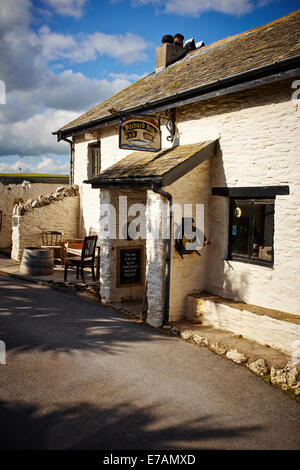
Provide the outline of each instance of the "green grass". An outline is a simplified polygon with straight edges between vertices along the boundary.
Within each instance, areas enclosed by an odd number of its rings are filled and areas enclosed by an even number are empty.
[[[267,376],[263,376],[262,379],[265,383],[270,384],[271,384],[271,379],[270,375],[265,375]]]
[[[292,399],[296,400],[296,401],[300,402],[300,395],[296,395],[295,391],[293,389],[289,388],[286,390],[281,389],[281,387],[277,386],[277,388],[279,388],[287,395]],[[261,377],[263,381],[267,384],[272,384],[270,375],[266,375],[266,376]]]
[[[15,177],[36,177],[34,176],[41,177],[60,177],[64,178],[69,176],[66,174],[46,174],[28,173],[0,173],[0,176]]]

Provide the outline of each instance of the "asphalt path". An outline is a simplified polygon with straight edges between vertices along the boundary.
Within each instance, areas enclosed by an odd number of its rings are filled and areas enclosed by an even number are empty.
[[[129,450],[144,449],[300,449],[300,406],[281,391],[265,383],[246,369],[195,345],[190,344],[145,325],[125,318],[108,308],[50,288],[0,275],[0,339],[6,343],[7,352],[6,365],[0,365],[0,448],[5,449],[125,449]]]

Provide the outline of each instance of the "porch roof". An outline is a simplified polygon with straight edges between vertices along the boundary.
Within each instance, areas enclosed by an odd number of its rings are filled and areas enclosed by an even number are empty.
[[[84,182],[91,184],[93,188],[110,187],[131,187],[135,186],[142,187],[149,187],[154,184],[159,187],[168,186],[203,162],[208,158],[216,154],[218,140],[213,140],[187,145],[183,145],[162,150],[156,153],[144,151],[140,151],[134,152],[127,156],[96,176]]]

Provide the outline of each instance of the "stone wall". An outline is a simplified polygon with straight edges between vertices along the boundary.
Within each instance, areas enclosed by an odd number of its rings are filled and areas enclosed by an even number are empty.
[[[69,195],[63,195],[62,191],[58,193],[56,198],[46,204],[40,200],[33,201],[31,204],[31,210],[28,206],[20,210],[16,209],[16,213],[23,213],[23,215],[17,215],[13,216],[12,247],[12,251],[11,258],[17,261],[21,261],[24,248],[31,246],[41,246],[41,231],[53,230],[62,232],[65,238],[77,238],[79,230],[79,212],[80,200],[77,190],[66,188],[65,192],[70,191]]]
[[[130,153],[129,151],[119,149],[118,134],[118,126],[111,126],[113,127],[103,129],[95,134],[95,139],[87,141],[81,136],[74,137],[75,147],[74,170],[74,181],[79,187],[81,201],[80,206],[80,232],[82,236],[88,235],[91,230],[97,233],[99,232],[99,225],[100,203],[99,189],[92,189],[91,185],[82,182],[91,177],[91,157],[88,150],[88,144],[101,139],[101,172]]]
[[[126,216],[127,211],[131,207],[135,204],[139,203],[146,207],[146,192],[141,190],[101,190],[100,194],[101,206],[104,214],[104,204],[111,204],[115,209],[115,213],[116,217],[114,219],[114,214],[110,213],[110,221],[112,230],[116,233],[111,233],[111,239],[106,239],[100,238],[100,292],[102,300],[106,302],[119,302],[125,300],[142,300],[144,295],[145,275],[145,258],[143,264],[143,285],[124,287],[117,286],[117,265],[118,247],[127,247],[144,246],[144,259],[145,257],[145,249],[146,241],[145,237],[132,240],[120,238],[120,231],[126,230],[126,226],[123,222],[119,223],[120,217]],[[125,205],[119,212],[119,197],[127,197],[127,210]],[[129,215],[127,219],[129,222],[135,219],[136,215]],[[109,219],[106,216],[102,221],[102,225]],[[146,233],[145,226],[144,233]]]
[[[114,268],[111,264],[110,260],[110,256],[112,252],[111,241],[110,237],[101,236],[101,233],[99,233],[99,241],[98,239],[100,250],[100,295],[103,302],[111,302],[111,287],[112,289],[111,279],[112,275],[111,274]],[[111,202],[111,195],[109,190],[101,190],[100,195],[100,203],[102,210],[105,206],[109,206]],[[102,231],[109,230],[109,219],[107,225],[101,219]],[[106,214],[107,219],[111,217],[110,210]],[[100,209],[99,207],[99,224],[101,218]]]
[[[81,200],[80,209],[80,232],[82,236],[86,235],[91,230],[99,233],[99,220],[100,206],[99,189],[92,189],[89,184],[84,184],[83,181],[89,179],[91,170],[90,156],[88,150],[88,144],[98,140],[101,140],[101,171],[103,171],[123,158],[134,151],[119,148],[119,142],[118,125],[113,125],[94,132],[94,140],[85,140],[84,136],[74,136],[75,147],[74,170],[74,183],[79,186]],[[170,142],[166,139],[168,132],[163,124],[162,129],[162,147],[171,147]]]
[[[198,292],[206,288],[207,252],[207,246],[204,246],[199,252],[201,256],[195,253],[183,255],[183,259],[175,249],[174,223],[173,223],[171,261],[170,307],[169,310],[169,319],[174,322],[185,316],[187,295],[193,292]],[[172,195],[172,203],[180,206],[184,216],[184,205],[192,204],[192,216],[196,223],[196,204],[200,204],[204,205],[204,233],[208,241],[210,237],[209,224],[209,204],[211,196],[211,191],[208,183],[210,162],[207,160],[171,185],[163,189]],[[175,221],[173,216],[173,222]]]
[[[211,187],[224,186],[235,187],[285,185],[290,185],[290,196],[276,196],[275,207],[274,259],[274,267],[271,268],[234,261],[227,261],[229,201],[226,197],[212,197],[209,212],[210,238],[211,244],[208,248],[208,257],[206,290],[225,297],[264,307],[276,309],[300,315],[299,292],[300,248],[299,240],[300,230],[300,174],[299,159],[300,137],[300,105],[291,100],[292,89],[290,80],[279,83],[205,102],[180,108],[177,113],[181,144],[193,143],[204,140],[220,138],[220,151],[218,155],[210,159],[210,180],[206,183]]]
[[[89,174],[90,168],[88,150],[88,142],[80,142],[77,138],[77,143],[75,146],[74,173],[74,183],[79,186],[80,200],[79,232],[82,237],[90,234],[90,231],[97,233],[99,232],[99,219],[100,209],[99,190],[90,188],[92,187],[88,184],[84,184],[83,181],[88,179],[90,175]]]
[[[16,198],[22,198],[26,203],[28,199],[36,199],[41,194],[46,194],[55,191],[59,184],[38,183],[24,184],[15,184],[5,185],[0,182],[0,211],[2,211],[2,226],[0,232],[0,248],[8,248],[12,246],[12,221],[13,203]]]
[[[162,236],[162,212],[164,212],[164,206],[166,203],[166,198],[148,189],[147,194],[147,208],[146,212],[147,218],[147,263],[146,268],[147,290],[148,311],[147,312],[147,323],[155,327],[159,327],[163,324],[164,312],[165,290],[165,263],[166,241],[161,237],[157,238],[153,235],[159,232]]]
[[[204,327],[212,327],[219,330],[226,331],[230,331],[236,335],[253,340],[259,343],[282,351],[291,356],[295,350],[295,344],[300,344],[300,327],[299,318],[294,315],[286,314],[275,310],[258,307],[252,308],[245,304],[237,302],[232,302],[210,294],[194,294],[188,298],[189,318],[193,321],[200,321]]]
[[[300,182],[298,150],[300,146],[300,106],[292,99],[291,79],[277,83],[177,108],[177,123],[181,145],[216,139],[220,139],[220,152],[199,167],[199,178],[190,173],[166,190],[172,193],[174,201],[193,203],[205,201],[206,235],[212,243],[203,249],[203,257],[185,256],[183,261],[177,257],[173,246],[171,276],[173,280],[170,311],[172,318],[176,319],[184,314],[186,293],[204,289],[222,296],[266,307],[299,314],[298,274],[300,267]],[[210,196],[212,187],[272,186],[270,185],[290,185],[290,196],[276,196],[275,208],[274,267],[270,268],[233,261],[227,261],[229,198]],[[82,198],[81,208],[82,222],[81,231],[86,232],[95,225],[99,228],[100,199],[98,191],[81,182],[88,177],[88,142],[81,136],[75,138],[75,181],[80,187]],[[94,140],[101,139],[101,158],[103,170],[126,156],[131,152],[118,149],[118,129],[116,125],[100,130]],[[162,126],[162,147],[169,147],[171,143],[166,140],[166,129]]]

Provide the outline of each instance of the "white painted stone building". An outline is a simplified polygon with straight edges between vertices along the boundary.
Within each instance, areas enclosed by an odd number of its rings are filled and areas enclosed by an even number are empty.
[[[80,187],[81,204],[80,229],[82,235],[94,231],[100,234],[100,288],[102,301],[113,302],[147,298],[148,310],[147,321],[154,326],[186,317],[242,334],[291,353],[291,342],[300,338],[300,306],[299,283],[300,259],[300,104],[297,92],[300,82],[300,11],[269,24],[188,53],[177,61],[173,58],[183,53],[172,45],[161,45],[157,51],[156,71],[91,110],[57,131],[58,140],[67,139],[71,144],[73,183]],[[170,203],[181,204],[204,205],[204,233],[209,243],[197,253],[180,255],[175,247],[174,226],[170,244],[162,237],[153,239],[151,227],[169,216]],[[163,152],[134,152],[119,148],[119,117],[140,115],[160,116]],[[120,227],[119,196],[128,196],[128,204],[141,203],[146,205],[145,238],[140,240],[123,239],[117,232],[117,239],[105,239],[101,234],[101,225],[110,219],[100,212],[105,203],[111,203],[117,211],[116,229]],[[118,281],[118,260],[120,247],[143,246],[144,250],[142,281],[139,285],[122,287]],[[167,63],[171,55],[173,63]]]

